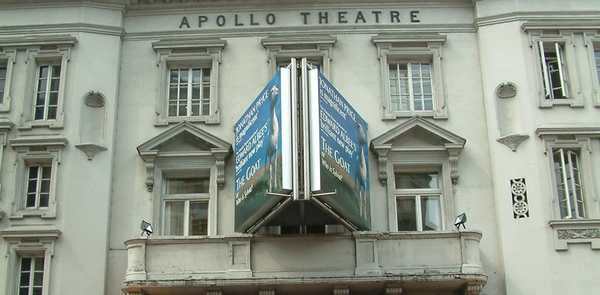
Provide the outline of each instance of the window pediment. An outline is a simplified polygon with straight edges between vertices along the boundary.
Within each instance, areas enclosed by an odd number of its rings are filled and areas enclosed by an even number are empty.
[[[224,160],[233,153],[231,144],[195,126],[188,122],[181,122],[172,128],[156,136],[137,148],[138,152],[146,163],[147,173],[147,178],[146,183],[149,191],[153,191],[154,179],[153,177],[155,164],[167,168],[178,165],[181,169],[197,167],[209,167],[216,164],[218,172],[217,182],[221,189],[225,181],[224,172]]]
[[[459,175],[457,169],[458,155],[462,150],[466,142],[466,139],[420,117],[416,116],[375,138],[371,141],[370,148],[378,157],[379,161],[379,177],[381,182],[385,183],[388,178],[386,166],[389,159],[400,164],[403,161],[409,161],[413,163],[421,162],[425,163],[436,159],[437,161],[446,160],[450,160],[452,182],[456,183]]]

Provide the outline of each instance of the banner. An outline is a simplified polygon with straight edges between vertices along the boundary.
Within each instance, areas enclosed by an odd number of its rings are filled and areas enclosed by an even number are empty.
[[[317,70],[311,70],[309,78],[310,131],[311,143],[310,147],[311,175],[311,187],[314,193],[327,193],[336,191],[335,195],[324,195],[318,198],[330,206],[340,215],[345,218],[361,230],[370,230],[371,226],[368,159],[367,124],[327,79]]]
[[[235,125],[235,230],[242,233],[251,226],[281,200],[279,198],[268,195],[268,193],[286,193],[292,190],[291,114],[290,97],[290,71],[286,69],[280,69],[249,107]]]

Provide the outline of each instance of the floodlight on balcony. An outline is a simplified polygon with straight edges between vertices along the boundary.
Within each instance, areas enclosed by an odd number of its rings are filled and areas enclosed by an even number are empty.
[[[140,227],[140,228],[142,231],[142,237],[145,232],[149,237],[153,232],[152,225],[144,220],[142,220]]]
[[[454,225],[459,229],[461,225],[462,225],[465,230],[466,228],[465,224],[467,220],[467,217],[465,213],[461,213],[463,214],[458,215],[455,221]]]

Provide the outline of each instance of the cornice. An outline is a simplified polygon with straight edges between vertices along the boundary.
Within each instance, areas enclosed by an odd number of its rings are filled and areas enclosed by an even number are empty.
[[[196,30],[174,30],[155,32],[129,32],[122,38],[126,41],[137,41],[154,40],[164,38],[169,38],[174,36],[185,37],[196,37],[198,36],[220,38],[234,37],[261,36],[311,35],[317,31],[321,34],[329,34],[333,35],[342,34],[360,34],[391,33],[422,34],[433,33],[447,34],[454,33],[476,33],[476,29],[470,24],[448,24],[420,25],[411,24],[402,26],[392,25],[366,25],[358,27],[337,27],[333,26],[325,27],[293,27],[271,28],[254,28],[250,30],[238,29],[218,29]]]
[[[495,25],[512,22],[524,22],[528,21],[537,22],[545,22],[558,24],[572,22],[597,22],[600,17],[600,12],[596,11],[589,11],[567,12],[562,11],[560,12],[514,12],[495,15],[482,17],[476,17],[474,23],[477,28],[486,26]]]
[[[6,37],[0,37],[0,47],[18,47],[16,48],[35,46],[74,46],[77,42],[77,38],[66,34],[60,35],[32,35],[28,36]]]
[[[123,36],[125,33],[123,27],[115,26],[107,26],[84,23],[71,23],[67,24],[39,25],[13,26],[3,26],[0,35],[8,35],[12,36],[17,34],[26,35],[33,35],[54,34],[61,33],[66,34],[74,32],[81,32],[106,35]]]
[[[51,135],[47,136],[27,136],[15,138],[9,140],[11,146],[16,149],[17,148],[45,147],[55,146],[56,147],[65,147],[68,141],[67,139],[59,135]]]
[[[0,0],[0,6],[3,9],[23,9],[46,8],[50,8],[71,7],[75,6],[82,7],[88,7],[108,9],[119,10],[124,12],[126,8],[129,4],[129,0]]]
[[[580,124],[576,125],[548,125],[542,126],[536,129],[535,134],[542,138],[548,136],[557,136],[564,135],[583,136],[596,138],[600,138],[600,125],[596,124],[587,124],[585,125]]]
[[[53,225],[19,225],[17,226],[11,226],[1,231],[0,230],[0,235],[5,239],[39,238],[56,239],[61,235],[61,231]]]
[[[303,1],[291,0],[181,0],[129,0],[129,4],[127,13],[136,15],[140,14],[144,15],[149,14],[169,14],[175,12],[190,12],[190,9],[196,9],[203,12],[220,11],[231,11],[234,6],[235,10],[254,11],[269,9],[273,9],[280,10],[283,6],[286,9],[329,9],[352,8],[374,8],[391,7],[401,9],[405,7],[434,8],[473,8],[474,4],[472,0],[392,0],[307,0]]]

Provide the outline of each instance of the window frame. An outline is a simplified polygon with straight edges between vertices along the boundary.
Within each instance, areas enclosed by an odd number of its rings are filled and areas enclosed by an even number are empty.
[[[399,74],[396,82],[398,82],[397,88],[399,89],[397,94],[391,92],[391,82],[392,78],[389,76],[387,83],[388,85],[390,108],[392,112],[419,112],[434,111],[434,98],[435,94],[433,85],[435,84],[431,70],[431,63],[429,60],[409,59],[398,61],[388,60],[388,75],[390,71],[389,67],[393,64],[396,65],[397,71],[400,71],[400,65],[405,63],[407,70],[407,80],[409,101],[409,110],[393,110],[392,104],[393,96],[397,95],[399,98],[398,102],[401,106],[402,102],[402,93],[400,83],[401,85]],[[416,98],[414,87],[414,77],[412,73],[412,65],[416,63],[421,65],[425,63],[429,65],[430,71],[429,82],[431,90],[431,96],[432,106],[431,110],[427,109],[419,110],[415,110]],[[423,84],[424,77],[421,74],[420,81]],[[421,94],[423,96],[425,95],[422,84],[421,89],[422,89]],[[425,103],[423,103],[423,108],[425,107]]]
[[[152,43],[153,48],[156,52],[157,56],[157,61],[159,82],[158,83],[159,87],[156,100],[156,114],[154,122],[155,126],[163,126],[187,121],[196,123],[215,124],[220,124],[219,93],[219,68],[222,60],[221,53],[228,42],[219,38],[209,39],[172,38],[174,39],[162,39],[157,42]],[[174,68],[196,68],[194,67],[211,68],[210,95],[210,110],[208,115],[190,116],[169,116],[169,102],[170,70]]]
[[[199,173],[194,173],[196,177],[189,177],[189,174],[183,175],[179,172],[173,171],[165,173],[163,170],[164,182],[162,196],[162,224],[161,222],[162,229],[160,232],[166,235],[167,219],[167,202],[184,201],[184,210],[183,233],[181,236],[203,236],[213,233],[212,235],[216,234],[216,228],[212,228],[212,225],[216,223],[213,217],[215,213],[211,213],[217,208],[213,208],[216,201],[211,197],[211,193],[214,189],[212,179],[209,171],[199,171]],[[202,193],[191,193],[167,194],[166,190],[170,179],[207,179],[209,183],[209,187],[208,192]],[[207,233],[203,235],[191,235],[188,224],[189,224],[189,206],[191,202],[199,202],[207,204]],[[179,236],[181,235],[169,235],[172,236]]]
[[[590,75],[592,78],[592,93],[591,93],[595,107],[600,109],[600,30],[598,31],[584,32],[584,41],[587,48],[590,68]],[[596,58],[596,53],[598,53],[599,58]]]
[[[562,30],[553,25],[547,24],[540,24],[536,22],[526,22],[522,27],[524,31],[528,34],[529,44],[532,50],[534,67],[538,88],[538,108],[550,108],[556,106],[569,106],[574,108],[584,107],[584,102],[578,74],[577,63],[575,56],[575,33],[567,30]],[[552,89],[549,89],[549,79],[548,74],[544,67],[544,57],[543,44],[548,43],[560,44],[562,49],[554,49],[563,53],[557,52],[558,63],[561,68],[559,71],[561,78],[567,85],[563,85],[563,94],[568,96],[565,98],[547,98],[547,94]],[[554,48],[559,48],[555,44]]]
[[[13,66],[15,62],[16,58],[16,54],[17,50],[13,48],[4,48],[0,53],[0,64],[5,65],[6,69],[6,76],[4,80],[4,92],[0,96],[0,113],[9,112],[12,99],[11,90]],[[0,48],[2,45],[0,42]]]
[[[53,37],[36,37],[26,49],[27,77],[22,108],[18,128],[24,130],[40,127],[46,127],[52,129],[62,129],[64,126],[64,107],[66,96],[68,66],[70,59],[72,49],[78,41],[75,37],[68,35],[61,35]],[[60,64],[60,79],[58,92],[55,119],[49,119],[35,120],[35,109],[37,97],[38,81],[39,68],[48,64]]]
[[[307,60],[313,60],[320,61],[320,65],[319,69],[322,74],[331,80],[331,70],[332,48],[337,41],[336,37],[325,35],[307,35],[305,36],[291,35],[289,36],[270,36],[261,40],[262,45],[267,51],[267,60],[270,64],[271,76],[275,75],[278,70],[280,65],[294,58],[307,58]]]
[[[393,120],[412,117],[416,115],[438,119],[447,119],[448,117],[445,99],[442,71],[442,47],[446,40],[446,36],[439,34],[422,34],[418,35],[410,34],[381,34],[371,38],[372,43],[377,47],[377,56],[380,62],[381,96],[381,112],[383,120]],[[393,111],[391,107],[391,101],[389,67],[390,63],[410,62],[412,61],[429,62],[430,66],[433,108],[432,110],[419,110]]]
[[[158,135],[137,147],[138,153],[145,163],[147,177],[145,183],[148,189],[152,194],[153,205],[152,216],[152,223],[157,225],[155,235],[163,235],[164,213],[164,198],[166,187],[166,179],[171,178],[209,177],[209,189],[208,196],[202,196],[209,201],[208,216],[208,236],[216,235],[218,231],[217,220],[218,192],[223,189],[225,182],[225,161],[233,152],[232,145],[186,121],[184,121]],[[180,144],[184,145],[186,150],[180,150],[176,148]]]
[[[597,205],[595,207],[594,203],[597,198],[595,194],[593,173],[592,169],[591,146],[591,138],[597,138],[600,134],[600,128],[592,128],[586,129],[575,127],[564,128],[544,127],[540,127],[535,131],[543,141],[545,148],[544,152],[547,158],[549,185],[551,186],[552,198],[550,202],[552,205],[552,220],[570,220],[574,222],[581,220],[595,219],[600,217],[600,212]],[[579,166],[580,175],[583,197],[583,201],[585,213],[584,218],[563,218],[560,213],[559,204],[559,195],[557,189],[558,183],[555,176],[554,161],[554,152],[560,149],[570,150],[578,152]]]
[[[396,177],[397,173],[430,173],[435,172],[438,177],[438,188],[423,188],[403,189],[395,186],[394,194],[397,202],[402,199],[406,199],[407,200],[411,198],[415,201],[415,209],[414,214],[416,225],[416,231],[423,232],[423,228],[422,201],[423,197],[428,197],[437,196],[439,199],[440,225],[440,229],[432,231],[439,231],[444,230],[444,224],[443,220],[445,220],[444,205],[444,188],[443,173],[440,168],[434,166],[429,169],[426,166],[412,167],[412,169],[406,169],[411,166],[403,165],[396,165],[394,168],[394,177]],[[398,217],[397,205],[394,216]],[[400,231],[397,226],[396,230]]]
[[[54,250],[54,243],[62,233],[54,225],[21,225],[19,226],[12,226],[0,231],[0,235],[7,241],[7,253],[8,267],[6,280],[5,294],[10,295],[19,295],[18,291],[20,284],[20,269],[22,257],[35,257],[44,259],[42,294],[45,295],[50,294],[51,263]]]
[[[388,227],[390,231],[398,231],[397,216],[397,200],[395,184],[395,172],[439,171],[438,178],[440,182],[441,192],[442,231],[453,229],[454,203],[454,185],[458,183],[459,176],[458,165],[459,155],[466,143],[465,139],[441,127],[437,124],[432,123],[419,116],[416,116],[371,140],[370,149],[378,157],[379,175],[380,183],[387,189]],[[420,145],[402,145],[405,141],[416,136],[423,137]]]
[[[26,217],[56,218],[57,196],[57,189],[58,167],[60,163],[62,149],[67,145],[67,139],[60,136],[29,136],[16,138],[9,140],[10,144],[17,152],[16,160],[15,183],[14,193],[10,208],[9,218],[14,219],[18,219]],[[26,207],[29,170],[29,167],[35,165],[43,165],[51,167],[50,183],[48,203],[48,207],[40,207],[30,208]]]

